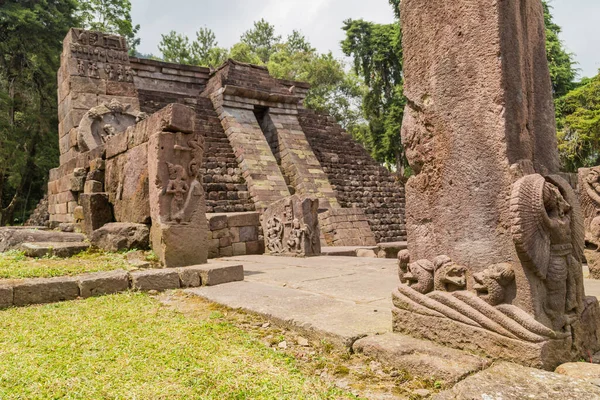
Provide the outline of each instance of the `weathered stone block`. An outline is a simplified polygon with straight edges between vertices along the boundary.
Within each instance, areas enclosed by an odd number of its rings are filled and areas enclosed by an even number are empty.
[[[202,286],[214,286],[222,284],[244,280],[244,270],[242,265],[226,265],[222,266],[217,264],[213,265],[209,264],[195,267],[198,271],[201,277]]]
[[[260,214],[255,212],[250,212],[246,213],[238,213],[228,214],[228,226],[231,227],[258,226],[260,225]]]
[[[0,285],[0,309],[2,309],[10,307],[13,305],[13,287],[10,285]]]
[[[227,228],[228,226],[228,219],[227,215],[209,215],[209,226],[211,231],[216,231]]]
[[[244,242],[257,241],[258,239],[258,227],[256,226],[243,226],[245,227],[240,227],[239,232],[239,236],[240,242]]]
[[[114,252],[133,249],[144,250],[149,249],[149,242],[150,232],[149,227],[143,224],[125,223],[109,223],[92,232],[90,239],[93,246],[104,250]]]
[[[99,181],[93,180],[86,180],[85,183],[84,188],[84,192],[87,193],[102,193],[104,190],[103,183]]]
[[[173,269],[169,269],[167,270],[157,270],[135,271],[130,273],[132,288],[133,290],[148,291],[152,290],[161,291],[180,288],[180,280],[178,271]]]
[[[235,256],[246,255],[246,244],[242,242],[243,243],[233,243],[232,248],[233,246],[233,255]]]
[[[91,194],[80,194],[80,203],[83,209],[84,219],[82,222],[82,231],[89,235],[95,230],[100,228],[106,224],[113,221],[113,215],[112,210],[107,193],[95,193]]]
[[[33,304],[53,303],[61,301],[74,300],[80,295],[78,283],[76,278],[68,277],[58,277],[60,278],[38,279],[28,279],[15,284],[13,288],[15,306],[23,306]]]
[[[201,282],[200,269],[194,266],[191,267],[179,268],[180,283],[182,288],[190,288],[197,287],[201,286]]]
[[[129,276],[127,271],[121,270],[116,271],[85,274],[77,277],[81,297],[85,298],[123,292],[129,290]]]

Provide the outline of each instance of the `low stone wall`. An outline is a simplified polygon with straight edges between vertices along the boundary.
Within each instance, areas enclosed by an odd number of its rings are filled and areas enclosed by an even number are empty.
[[[48,211],[50,215],[50,227],[56,227],[61,223],[73,223],[77,221],[74,215],[79,204],[79,198],[81,194],[86,193],[86,189],[85,182],[93,167],[95,172],[103,168],[101,161],[104,156],[104,146],[101,146],[91,151],[80,154],[60,166],[50,171],[48,187]],[[87,192],[102,189],[97,187],[93,188],[88,185]]]
[[[328,246],[374,246],[378,243],[371,229],[367,218],[363,210],[359,208],[346,208],[344,209],[331,209],[319,215],[319,222],[322,234]]]
[[[265,250],[264,240],[260,223],[260,214],[257,212],[248,212],[246,213],[237,213],[207,214],[209,225],[208,239],[209,245],[209,258],[215,258],[232,256],[264,254]]]
[[[72,277],[43,278],[0,282],[0,308],[6,308],[73,300],[123,292],[128,290],[149,291],[157,291],[204,286],[213,286],[226,283],[244,280],[243,266],[230,263],[215,265],[210,264],[183,268],[168,269],[141,270],[130,272],[120,270],[107,272],[93,273]]]

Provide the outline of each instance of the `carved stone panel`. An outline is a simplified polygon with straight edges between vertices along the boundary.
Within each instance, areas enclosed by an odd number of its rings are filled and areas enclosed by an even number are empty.
[[[205,194],[201,183],[202,177],[200,173],[204,148],[204,139],[197,130],[190,133],[163,131],[151,134],[148,145],[148,164],[150,188],[149,195],[152,224],[151,236],[153,248],[166,267],[179,267],[205,263],[208,254]],[[160,119],[185,120],[195,119],[195,112],[187,107],[179,105],[171,105],[150,117],[157,120],[148,120],[148,126],[159,128],[167,125]]]
[[[109,103],[105,103],[89,110],[84,116],[79,124],[77,140],[80,151],[85,152],[93,149],[105,143],[107,139],[125,131],[129,127],[134,125],[147,117],[145,113],[136,110],[130,105],[125,105],[114,99]]]
[[[273,203],[264,211],[262,224],[265,240],[265,246],[269,254],[273,255],[294,256],[311,256],[320,255],[321,251],[318,217],[319,200],[315,198],[294,195]]]

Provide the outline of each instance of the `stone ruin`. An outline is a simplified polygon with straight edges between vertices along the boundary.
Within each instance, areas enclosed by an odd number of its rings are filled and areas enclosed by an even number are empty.
[[[590,276],[594,279],[600,279],[600,183],[600,167],[593,168],[583,168],[579,170],[578,179],[579,177],[578,186],[584,221],[585,235],[585,239],[590,248],[585,250],[585,254],[590,271]]]
[[[291,205],[295,215],[291,227],[282,219],[285,249],[293,241],[289,255],[319,255],[321,246],[373,246],[380,242],[398,242],[407,239],[404,224],[404,189],[388,171],[381,166],[330,117],[304,108],[303,103],[309,88],[308,84],[274,79],[266,68],[229,61],[217,70],[128,57],[126,42],[122,37],[73,28],[66,37],[58,75],[60,166],[49,173],[48,210],[51,228],[72,231],[78,228],[93,238],[125,232],[146,232],[150,225],[151,246],[165,266],[174,267],[203,263],[207,258],[249,254],[263,254],[269,244],[269,223],[260,219],[280,204]]]
[[[405,91],[408,101],[401,135],[414,174],[406,185],[406,218],[408,250],[399,254],[400,285],[393,295],[393,326],[395,331],[438,342],[445,345],[539,368],[552,369],[563,362],[586,357],[600,349],[598,338],[600,311],[597,298],[585,296],[583,282],[584,221],[577,196],[569,184],[560,176],[551,85],[546,58],[542,3],[536,0],[496,1],[467,0],[451,2],[424,0],[406,0],[401,3],[404,57]]]

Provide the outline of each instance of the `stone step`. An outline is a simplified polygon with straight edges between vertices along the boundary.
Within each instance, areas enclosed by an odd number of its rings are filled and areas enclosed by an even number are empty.
[[[0,228],[0,252],[3,252],[14,249],[18,249],[22,243],[67,242],[83,242],[85,238],[84,234],[74,233],[66,233],[58,231],[33,229],[29,228],[9,227]]]
[[[83,242],[35,242],[31,243],[22,243],[19,248],[29,257],[36,257],[53,256],[65,258],[70,257],[85,251],[90,248],[90,244]]]
[[[483,370],[491,364],[491,360],[466,353],[458,350],[452,349],[430,342],[395,333],[388,333],[383,335],[370,336],[359,340],[354,343],[352,348],[354,352],[363,354],[380,362],[388,367],[408,372],[411,376],[426,379],[432,379],[442,382],[447,385],[456,383],[472,374]]]

